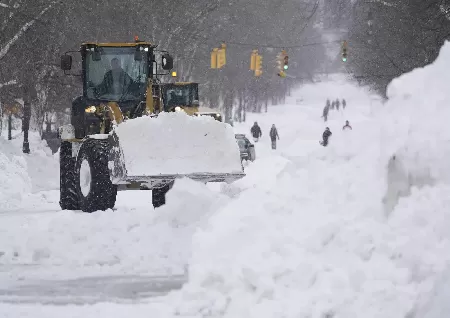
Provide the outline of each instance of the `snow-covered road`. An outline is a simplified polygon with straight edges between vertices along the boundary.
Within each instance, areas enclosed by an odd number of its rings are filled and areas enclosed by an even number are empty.
[[[445,97],[438,80],[421,71],[394,82],[388,93],[392,101],[383,105],[369,92],[339,79],[302,87],[284,105],[273,106],[267,114],[249,115],[247,123],[235,125],[236,132],[248,133],[253,121],[258,121],[264,136],[256,145],[257,160],[246,165],[246,177],[230,185],[204,185],[188,180],[179,180],[168,194],[166,205],[154,211],[148,192],[119,193],[116,210],[89,214],[57,210],[57,193],[53,188],[23,191],[2,207],[0,217],[0,317],[180,317],[278,318],[283,317],[384,318],[425,317],[424,309],[441,305],[432,302],[434,290],[444,290],[437,282],[448,274],[450,259],[450,218],[449,175],[445,169],[448,161],[450,133],[443,118],[450,118],[450,110],[437,110]],[[320,118],[327,96],[331,99],[346,98],[349,107],[344,111],[332,111],[326,124]],[[20,180],[26,175],[26,161],[9,156],[0,160],[16,169],[8,178]],[[322,148],[318,142],[326,125],[334,132],[328,148]],[[277,150],[270,149],[269,130],[276,123],[280,136]],[[354,130],[342,131],[345,120],[349,120]],[[430,93],[425,108],[421,94]],[[443,65],[432,66],[429,71],[444,69]],[[445,54],[450,58],[450,46]]]

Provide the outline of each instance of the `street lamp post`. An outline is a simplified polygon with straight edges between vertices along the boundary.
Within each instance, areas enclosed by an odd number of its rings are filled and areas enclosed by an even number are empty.
[[[28,138],[30,122],[31,112],[31,103],[28,101],[24,101],[24,109],[23,128],[24,137],[23,144],[23,153],[29,154],[30,153],[29,142]]]

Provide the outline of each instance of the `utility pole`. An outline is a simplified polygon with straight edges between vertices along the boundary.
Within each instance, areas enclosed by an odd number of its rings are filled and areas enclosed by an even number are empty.
[[[31,115],[31,103],[28,96],[27,95],[24,99],[24,103],[23,122],[23,131],[24,135],[23,146],[23,153],[28,154],[30,153],[29,141],[28,139],[30,123]]]

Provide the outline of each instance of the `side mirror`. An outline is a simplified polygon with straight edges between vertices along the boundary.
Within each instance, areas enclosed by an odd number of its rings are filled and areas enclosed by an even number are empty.
[[[169,70],[173,69],[174,63],[173,58],[168,54],[164,54],[162,57],[162,68],[165,70]]]
[[[61,58],[61,66],[60,64],[61,69],[65,71],[69,71],[71,70],[72,62],[72,56],[68,55],[62,55]]]
[[[153,74],[155,77],[157,74],[157,63],[156,61],[152,61],[151,64],[150,66],[149,64],[150,71],[149,69],[149,74]]]

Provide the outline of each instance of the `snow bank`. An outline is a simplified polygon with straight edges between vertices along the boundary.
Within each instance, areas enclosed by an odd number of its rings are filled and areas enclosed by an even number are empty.
[[[120,192],[117,204],[117,211],[108,211],[89,214],[70,211],[61,211],[57,213],[21,214],[2,215],[0,221],[0,266],[23,265],[41,266],[44,271],[51,272],[53,277],[85,274],[87,267],[92,275],[125,274],[169,275],[182,273],[190,255],[191,248],[190,239],[197,227],[201,226],[203,220],[216,209],[216,205],[228,199],[223,195],[209,191],[205,185],[191,180],[182,179],[177,181],[167,197],[167,204],[156,211],[151,206],[151,196],[149,192]],[[150,196],[148,201],[142,200],[142,195]],[[16,274],[23,275],[23,269]]]
[[[239,152],[232,127],[207,116],[203,117],[189,116],[183,112],[163,113],[156,118],[144,117],[128,121],[118,126],[116,130],[124,156],[128,176],[140,176],[166,174],[209,173],[229,173],[242,171]]]
[[[14,130],[12,134],[14,138],[10,141],[5,140],[8,134],[4,131],[0,139],[5,142],[6,148],[8,152],[17,156],[24,158],[27,164],[27,168],[28,174],[31,180],[31,191],[35,193],[46,190],[54,190],[59,189],[59,155],[57,154],[53,155],[45,140],[42,140],[38,132],[32,131],[29,132],[30,155],[24,155],[22,151],[23,139],[23,133],[19,130]]]
[[[16,155],[16,152],[11,143],[0,138],[0,212],[2,212],[21,203],[24,199],[31,191],[31,181],[27,171],[27,163],[24,157]]]
[[[450,62],[450,44],[445,45],[438,60],[432,65],[405,75],[393,82],[389,89],[390,100],[383,109],[360,113],[359,129],[334,134],[329,147],[316,150],[298,164],[295,160],[271,179],[273,183],[269,191],[266,186],[244,180],[248,187],[210,218],[208,227],[198,231],[193,240],[194,247],[189,272],[190,281],[177,296],[179,302],[175,309],[180,315],[199,316],[206,312],[212,316],[239,317],[359,317],[376,318],[413,316],[422,303],[426,303],[430,293],[450,266],[450,235],[448,229],[450,225],[449,172],[448,166],[450,131],[446,129],[449,113],[450,92],[447,88],[450,75],[443,73]],[[390,214],[386,214],[383,203],[389,184],[388,163],[394,153],[406,172],[409,192],[397,201]],[[284,126],[297,125],[293,120]],[[318,84],[316,90],[325,91]],[[265,167],[276,166],[275,161]],[[284,125],[278,124],[281,132]]]
[[[430,184],[438,182],[450,182],[450,170],[448,166],[450,155],[450,130],[448,126],[450,115],[450,93],[448,86],[450,75],[446,71],[450,66],[450,41],[443,46],[438,57],[434,63],[423,68],[417,69],[396,79],[389,85],[387,93],[390,101],[386,106],[392,117],[386,124],[386,135],[391,140],[389,148],[397,157],[407,171],[412,183],[419,184]]]

